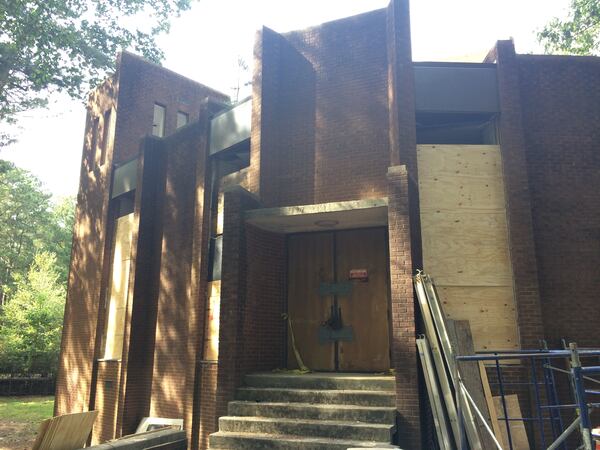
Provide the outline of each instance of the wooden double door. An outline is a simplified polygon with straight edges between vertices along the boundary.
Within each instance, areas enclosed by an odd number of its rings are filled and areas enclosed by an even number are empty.
[[[389,320],[389,290],[387,232],[385,228],[331,231],[290,235],[288,240],[288,315],[291,322],[291,333],[288,327],[288,368],[298,368],[291,337],[293,333],[297,350],[305,364],[312,370],[324,371],[367,372],[387,371],[390,367]]]

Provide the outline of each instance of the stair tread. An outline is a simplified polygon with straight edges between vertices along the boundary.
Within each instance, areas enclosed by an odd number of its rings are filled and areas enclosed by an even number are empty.
[[[234,400],[229,403],[234,405],[241,404],[258,404],[267,407],[279,407],[308,408],[330,409],[351,411],[352,410],[381,411],[394,411],[397,409],[392,406],[372,406],[360,405],[338,404],[324,404],[316,403],[294,402],[260,402],[244,400]]]
[[[285,441],[291,443],[309,443],[326,445],[329,444],[338,444],[346,445],[349,447],[361,447],[367,445],[369,447],[380,447],[394,449],[398,449],[398,447],[387,442],[369,441],[351,440],[309,436],[311,437],[291,435],[272,434],[256,433],[228,432],[218,431],[210,436],[219,437],[223,437],[242,438],[252,440],[262,440],[267,439],[272,440]]]
[[[236,420],[250,422],[260,422],[293,423],[311,425],[351,426],[369,428],[378,428],[387,430],[394,426],[393,424],[380,424],[356,421],[340,421],[332,420],[310,419],[273,418],[257,416],[223,416],[219,419],[232,420]]]
[[[334,375],[315,373],[299,375],[297,374],[275,373],[270,373],[266,372],[264,373],[254,373],[245,376],[248,378],[256,377],[273,378],[295,378],[308,380],[313,379],[344,379],[348,380],[381,381],[395,380],[395,377],[390,375],[372,375],[350,374],[342,374],[344,375],[336,374]]]
[[[245,391],[258,391],[262,392],[273,391],[296,392],[301,393],[308,393],[321,392],[329,394],[332,393],[354,393],[358,394],[381,395],[381,396],[388,395],[395,395],[395,391],[387,390],[367,390],[345,389],[306,389],[292,388],[270,387],[253,387],[246,386],[238,388],[238,390]]]

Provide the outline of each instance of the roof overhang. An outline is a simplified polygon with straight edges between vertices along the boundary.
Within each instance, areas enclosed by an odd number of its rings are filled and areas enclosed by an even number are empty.
[[[246,211],[245,216],[246,223],[268,231],[279,233],[293,233],[341,229],[364,228],[382,226],[387,226],[387,219],[388,215],[387,208],[388,203],[387,198],[359,200],[318,204],[258,209]]]

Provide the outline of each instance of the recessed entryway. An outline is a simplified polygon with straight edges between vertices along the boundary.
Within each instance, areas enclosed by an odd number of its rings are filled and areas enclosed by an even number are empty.
[[[303,361],[311,370],[334,371],[383,372],[390,368],[388,311],[389,289],[387,246],[387,228],[374,228],[294,234],[288,237],[288,277],[287,310],[291,326],[288,330],[288,368],[298,368],[297,359],[292,340],[292,332],[296,349]]]

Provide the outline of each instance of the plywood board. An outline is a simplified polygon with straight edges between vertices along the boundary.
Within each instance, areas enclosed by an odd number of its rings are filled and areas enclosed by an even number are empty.
[[[325,233],[315,233],[299,234],[290,236],[288,242],[288,312],[295,338],[297,348],[305,364],[312,370],[322,370],[331,371],[335,369],[334,360],[334,343],[319,343],[318,332],[320,325],[330,316],[330,306],[333,301],[332,296],[319,296],[319,286],[321,282],[330,282],[334,279],[333,266],[333,232]],[[288,368],[298,368],[289,336],[288,337]]]
[[[504,448],[505,446],[501,429],[498,419],[498,415],[496,409],[492,395],[490,386],[484,362],[482,361],[478,361],[478,366],[480,373],[481,380],[485,398],[488,410],[493,431],[496,438],[500,444],[500,446]]]
[[[33,446],[33,450],[73,450],[83,448],[91,432],[93,424],[98,414],[98,411],[89,411],[80,413],[70,414],[55,417],[46,420],[42,422],[39,429],[38,436]]]
[[[467,176],[502,177],[502,165],[501,160],[500,147],[496,145],[417,145],[417,154],[419,162],[424,161],[427,163],[419,167],[419,177],[436,177],[442,175],[454,176],[456,174]]]
[[[466,388],[477,406],[477,407],[490,426],[490,416],[487,405],[478,364],[474,361],[462,361],[458,363],[460,375]],[[468,321],[459,321],[447,320],[446,322],[449,336],[456,356],[469,356],[475,354],[472,335]],[[491,437],[484,426],[478,418],[476,421],[483,449],[495,449],[496,447]],[[476,416],[475,411],[472,416]]]
[[[131,263],[130,261],[134,219],[134,213],[117,218],[116,223],[111,277],[105,338],[105,348],[103,357],[107,359],[117,359],[121,357],[123,343],[125,314],[129,289],[129,279]]]
[[[530,447],[524,423],[523,421],[510,421],[510,430],[513,450],[530,450]],[[506,395],[505,400],[509,418],[521,418],[522,416],[517,394]],[[497,415],[501,418],[505,417],[500,395],[493,398]],[[500,419],[500,429],[502,433],[503,443],[504,441],[508,447],[508,435],[506,427],[506,422]]]
[[[433,276],[447,317],[470,322],[476,351],[489,349],[510,350],[519,347],[519,343],[513,287],[514,283],[509,252],[508,232],[500,150],[499,146],[459,145],[418,145],[418,158],[419,185],[423,247],[423,263],[425,271]]]
[[[446,317],[455,320],[465,320],[469,321],[476,351],[499,350],[515,350],[519,348],[519,340],[515,324],[516,316],[512,287],[506,286],[448,286],[437,289]]]
[[[208,282],[208,308],[206,312],[204,351],[204,360],[217,360],[218,358],[219,335],[220,323],[220,299],[221,281],[219,280]]]
[[[386,230],[382,228],[353,230],[336,232],[336,278],[339,282],[348,280],[350,271],[357,269],[367,271],[368,277],[366,281],[351,281],[352,288],[349,294],[338,296],[338,304],[341,309],[344,325],[351,326],[354,332],[354,340],[349,342],[339,342],[339,371],[387,371],[390,367],[389,352],[388,297],[389,292],[386,250],[387,243]]]

